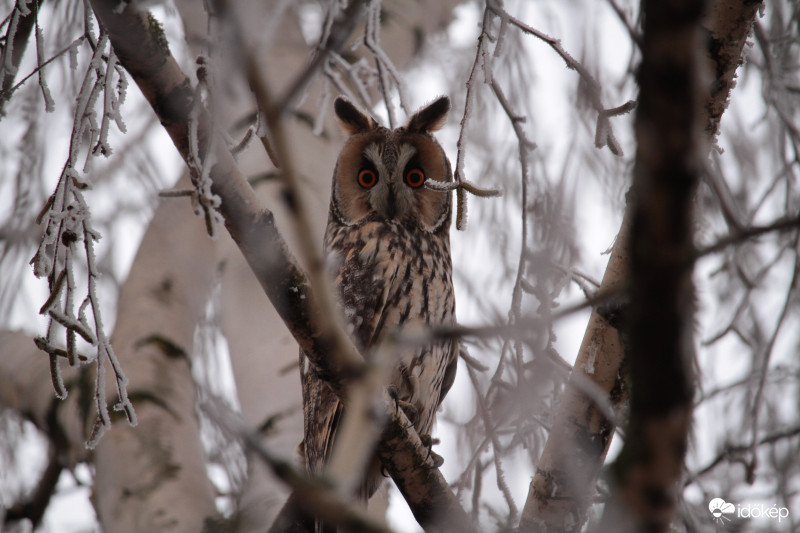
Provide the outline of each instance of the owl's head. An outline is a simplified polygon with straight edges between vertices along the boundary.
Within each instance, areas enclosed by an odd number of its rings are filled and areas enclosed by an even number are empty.
[[[449,99],[444,95],[413,114],[405,126],[391,130],[381,126],[371,117],[342,96],[336,99],[334,107],[340,124],[349,137],[339,155],[333,179],[332,211],[343,223],[349,225],[372,220],[394,221],[418,227],[424,231],[433,232],[449,226],[451,206],[451,193],[431,190],[423,186],[426,180],[445,182],[453,181],[449,162],[443,150],[432,134],[443,125],[450,106]]]

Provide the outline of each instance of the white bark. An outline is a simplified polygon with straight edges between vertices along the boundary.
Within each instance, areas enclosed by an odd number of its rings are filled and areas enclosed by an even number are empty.
[[[215,269],[213,246],[187,204],[168,199],[163,201],[145,235],[120,297],[118,317],[112,341],[130,380],[129,393],[136,408],[139,424],[132,428],[123,420],[118,420],[100,442],[95,453],[95,505],[104,531],[134,532],[147,531],[196,532],[201,530],[205,517],[216,515],[213,490],[207,477],[195,406],[195,389],[190,364],[196,321],[204,310]]]

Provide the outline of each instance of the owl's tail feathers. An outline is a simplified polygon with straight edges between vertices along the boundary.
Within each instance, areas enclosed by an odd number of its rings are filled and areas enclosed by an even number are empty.
[[[389,476],[383,472],[381,461],[375,455],[367,466],[364,478],[357,495],[360,501],[365,507],[367,502],[377,491],[384,482],[385,477]]]
[[[308,502],[300,499],[304,497],[293,491],[270,528],[268,533],[290,532],[337,533],[337,528],[325,523],[312,513],[307,512]],[[380,460],[375,455],[367,466],[363,480],[353,497],[365,508],[368,501],[382,485],[386,476],[382,473]],[[304,439],[297,447],[295,452],[302,463],[307,461],[305,446],[307,446]]]
[[[318,533],[323,533],[322,523],[313,516],[306,513],[302,510],[302,506],[298,502],[298,495],[293,491],[270,528],[268,533],[274,533],[290,531],[314,531]]]

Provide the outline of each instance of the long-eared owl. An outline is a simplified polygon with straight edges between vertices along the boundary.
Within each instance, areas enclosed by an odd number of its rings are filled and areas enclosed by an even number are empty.
[[[338,122],[349,137],[341,151],[334,171],[329,216],[324,242],[327,261],[352,338],[359,349],[367,355],[386,333],[456,323],[449,236],[451,216],[451,193],[433,190],[425,186],[425,181],[452,182],[451,166],[443,150],[431,134],[443,125],[450,105],[448,97],[441,97],[415,113],[404,127],[388,130],[341,96],[334,102]],[[437,408],[453,382],[457,359],[457,344],[452,341],[438,341],[425,346],[400,349],[393,364],[390,389],[397,394],[398,402],[410,408],[418,434],[429,436]],[[305,431],[303,450],[309,474],[320,474],[329,457],[343,407],[338,398],[316,374],[307,361],[303,361],[302,372]],[[379,465],[374,459],[360,489],[360,496],[367,499],[376,491],[382,478]]]

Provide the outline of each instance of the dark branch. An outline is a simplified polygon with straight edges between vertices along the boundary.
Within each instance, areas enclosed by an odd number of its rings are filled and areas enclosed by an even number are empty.
[[[761,226],[751,226],[735,233],[721,238],[716,242],[708,246],[698,249],[693,255],[695,260],[711,254],[717,253],[731,246],[737,245],[749,240],[771,233],[781,233],[800,228],[800,216],[784,217],[769,224]]]
[[[31,495],[24,501],[7,508],[3,523],[8,524],[25,519],[30,520],[34,529],[40,524],[54,494],[63,469],[63,456],[69,448],[69,444],[58,419],[58,407],[63,404],[58,400],[53,400],[45,421],[46,425],[44,429],[48,436],[50,445],[47,465]]]
[[[697,56],[704,3],[687,0],[645,0],[641,63],[637,77],[640,93],[635,126],[637,149],[633,178],[630,272],[630,313],[626,318],[629,337],[627,355],[631,384],[630,419],[626,441],[614,468],[614,493],[603,514],[600,531],[668,531],[676,506],[676,495],[688,442],[694,384],[692,339],[694,311],[692,265],[682,260],[694,252],[692,219],[694,194],[698,181],[702,158],[707,152],[702,131]]]
[[[8,27],[4,40],[4,45],[0,59],[0,116],[2,116],[5,104],[11,97],[16,87],[12,87],[19,67],[35,23],[36,14],[32,5],[23,11],[20,6],[25,6],[26,2],[17,2],[11,13]]]
[[[211,169],[212,191],[221,198],[220,208],[227,229],[236,242],[267,295],[300,346],[338,396],[345,396],[349,382],[364,372],[364,366],[350,359],[331,357],[340,353],[331,349],[332,339],[320,326],[325,320],[306,278],[275,225],[272,213],[261,207],[255,193],[241,174],[232,156],[222,142],[212,143],[213,132],[204,113],[198,113],[198,154],[191,154],[189,139],[190,114],[195,103],[195,92],[172,56],[162,38],[151,33],[147,14],[138,10],[135,3],[127,3],[121,13],[116,12],[118,4],[112,0],[92,0],[91,4],[101,24],[106,28],[120,63],[130,73],[158,116],[185,161],[190,161],[194,156],[207,157],[210,146],[215,145],[216,165]],[[387,436],[379,446],[381,456],[392,456],[393,462],[386,467],[398,486],[413,486],[414,495],[406,494],[413,511],[434,531],[470,530],[470,522],[440,472],[426,461],[420,461],[427,452],[402,412],[391,415]],[[424,475],[426,483],[419,485],[416,480]]]
[[[685,480],[684,487],[693,483],[700,477],[710,472],[725,461],[740,461],[744,463],[744,459],[739,457],[751,452],[753,446],[750,444],[745,445],[729,445],[715,458],[708,464],[696,472]],[[762,446],[768,444],[773,444],[782,440],[794,438],[800,435],[800,427],[796,427],[772,433],[763,437],[757,442],[757,446]]]

